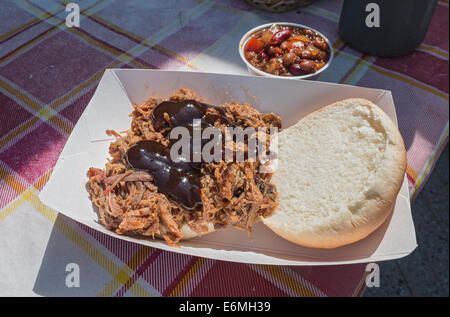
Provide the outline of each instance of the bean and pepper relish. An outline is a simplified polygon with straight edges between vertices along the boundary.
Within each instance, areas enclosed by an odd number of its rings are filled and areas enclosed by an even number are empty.
[[[292,26],[285,26],[274,24],[274,25],[254,33],[247,42],[244,48],[244,56],[249,63],[256,68],[262,71],[273,75],[286,76],[299,76],[314,73],[325,66],[330,57],[330,48],[324,38],[311,29]]]

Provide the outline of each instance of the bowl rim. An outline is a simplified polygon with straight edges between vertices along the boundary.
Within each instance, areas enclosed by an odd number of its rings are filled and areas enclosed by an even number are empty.
[[[272,22],[264,24],[255,27],[244,34],[239,43],[239,53],[241,58],[250,70],[251,69],[254,73],[263,76],[273,78],[298,79],[303,79],[317,76],[318,75],[329,67],[334,57],[333,47],[331,43],[327,37],[320,32],[314,28],[304,25],[295,23],[287,22]],[[249,63],[246,59],[244,55],[244,51],[245,43],[247,42],[251,35],[260,30],[275,24],[277,25],[288,26],[297,26],[295,27],[310,29],[314,31],[324,39],[330,48],[330,56],[326,64],[318,71],[314,73],[297,76],[286,77],[267,73],[258,69]]]

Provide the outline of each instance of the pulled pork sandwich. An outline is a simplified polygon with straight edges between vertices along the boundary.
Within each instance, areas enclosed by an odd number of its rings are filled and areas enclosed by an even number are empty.
[[[215,127],[224,133],[227,127],[255,128],[268,134],[271,127],[281,128],[281,118],[274,113],[262,114],[247,104],[230,103],[216,107],[201,102],[191,90],[183,87],[167,100],[151,98],[142,105],[134,105],[134,110],[131,114],[131,128],[121,134],[111,130],[106,131],[108,135],[113,135],[117,138],[109,147],[110,158],[104,169],[90,168],[87,174],[89,179],[88,190],[92,202],[98,207],[99,217],[106,228],[119,234],[130,234],[164,238],[168,245],[176,246],[178,240],[191,238],[219,229],[232,226],[251,233],[253,224],[261,217],[269,217],[277,207],[277,189],[271,182],[272,173],[261,172],[261,160],[228,161],[224,160],[208,162],[173,161],[170,156],[170,148],[174,141],[170,136],[170,131],[176,127],[185,127],[192,132],[193,119],[200,120],[202,129],[206,127]],[[248,146],[232,139],[232,151]]]

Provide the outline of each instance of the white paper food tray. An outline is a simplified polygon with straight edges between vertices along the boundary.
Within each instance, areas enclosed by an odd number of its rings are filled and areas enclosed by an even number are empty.
[[[43,203],[63,214],[92,228],[117,238],[174,252],[221,260],[248,263],[279,265],[326,265],[381,261],[406,256],[417,247],[414,227],[411,214],[407,181],[405,176],[392,216],[378,229],[368,237],[350,245],[330,250],[307,248],[289,242],[279,237],[261,223],[255,224],[251,240],[243,231],[232,228],[223,230],[187,241],[182,241],[179,248],[167,246],[164,241],[118,235],[105,229],[94,210],[85,187],[87,180],[86,173],[89,167],[103,168],[106,162],[109,144],[114,138],[106,135],[104,130],[111,129],[122,131],[130,128],[132,103],[140,104],[151,96],[167,97],[182,87],[189,87],[205,102],[216,105],[226,102],[248,102],[263,113],[273,111],[282,117],[284,128],[288,127],[310,112],[342,99],[359,97],[368,99],[377,104],[396,122],[395,109],[391,93],[387,91],[321,82],[194,72],[121,69],[110,69],[105,72],[92,99],[73,130],[59,158],[49,181],[39,196]]]

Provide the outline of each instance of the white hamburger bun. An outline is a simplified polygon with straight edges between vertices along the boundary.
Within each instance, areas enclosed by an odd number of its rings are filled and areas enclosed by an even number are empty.
[[[380,226],[390,214],[401,186],[406,168],[406,153],[402,138],[396,126],[378,106],[365,99],[347,99],[328,106],[310,114],[294,125],[278,133],[278,167],[271,180],[276,185],[279,195],[279,208],[269,217],[262,219],[264,224],[281,237],[299,245],[316,248],[334,248],[355,242],[366,237]]]

